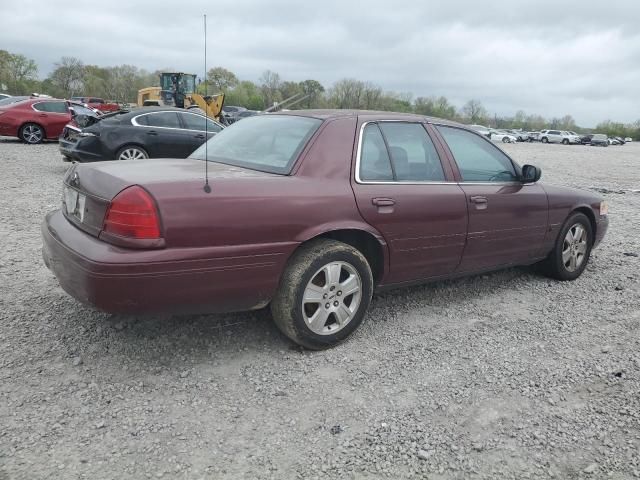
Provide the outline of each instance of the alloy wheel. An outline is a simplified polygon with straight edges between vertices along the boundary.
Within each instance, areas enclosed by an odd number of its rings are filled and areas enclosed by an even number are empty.
[[[586,257],[588,246],[588,236],[586,230],[581,223],[576,223],[568,230],[563,243],[562,252],[562,261],[566,270],[573,273],[580,268]]]
[[[319,269],[311,278],[304,291],[302,302],[302,310],[304,319],[309,328],[315,333],[321,335],[334,334],[344,328],[353,318],[356,314],[361,301],[363,287],[361,278],[356,269],[347,262],[337,261],[328,264]]]
[[[137,148],[127,148],[122,151],[119,156],[117,160],[138,160],[147,158],[146,154],[141,150]]]
[[[36,125],[26,125],[22,131],[22,137],[24,141],[30,144],[35,144],[40,142],[43,138],[43,133],[42,128]]]

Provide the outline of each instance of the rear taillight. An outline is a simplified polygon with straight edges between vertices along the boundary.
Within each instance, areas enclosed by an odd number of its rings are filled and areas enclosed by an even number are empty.
[[[146,190],[139,186],[132,186],[123,190],[115,196],[108,207],[103,226],[103,231],[111,235],[135,239],[161,239],[160,217],[154,199]]]

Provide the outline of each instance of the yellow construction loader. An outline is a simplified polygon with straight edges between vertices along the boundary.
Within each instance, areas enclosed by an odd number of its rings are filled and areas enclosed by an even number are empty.
[[[171,72],[164,72],[160,74],[160,87],[146,87],[138,91],[138,106],[173,106],[181,108],[193,109],[200,109],[208,117],[220,121],[224,99],[224,94],[213,95],[204,96],[195,92],[195,87],[196,75],[190,74]]]

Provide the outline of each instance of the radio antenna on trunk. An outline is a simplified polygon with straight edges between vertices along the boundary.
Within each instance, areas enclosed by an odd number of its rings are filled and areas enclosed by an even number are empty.
[[[208,173],[208,117],[206,109],[205,112],[205,184],[203,189],[205,193],[211,193],[211,188],[209,184]],[[207,82],[207,23],[206,14],[204,14],[204,69],[205,103],[208,95]]]

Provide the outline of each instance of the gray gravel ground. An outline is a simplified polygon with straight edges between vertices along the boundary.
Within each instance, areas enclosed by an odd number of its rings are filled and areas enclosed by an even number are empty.
[[[41,260],[39,225],[45,214],[59,205],[64,164],[54,143],[31,147],[3,137],[0,141],[0,281],[0,479],[283,478],[498,478],[619,479],[640,477],[640,272],[640,143],[608,148],[527,144],[505,146],[518,162],[541,165],[544,181],[601,190],[610,204],[611,230],[583,276],[573,283],[557,283],[523,268],[377,295],[364,325],[346,344],[326,352],[309,352],[293,347],[263,314],[147,318],[105,315],[80,305],[62,291]]]

